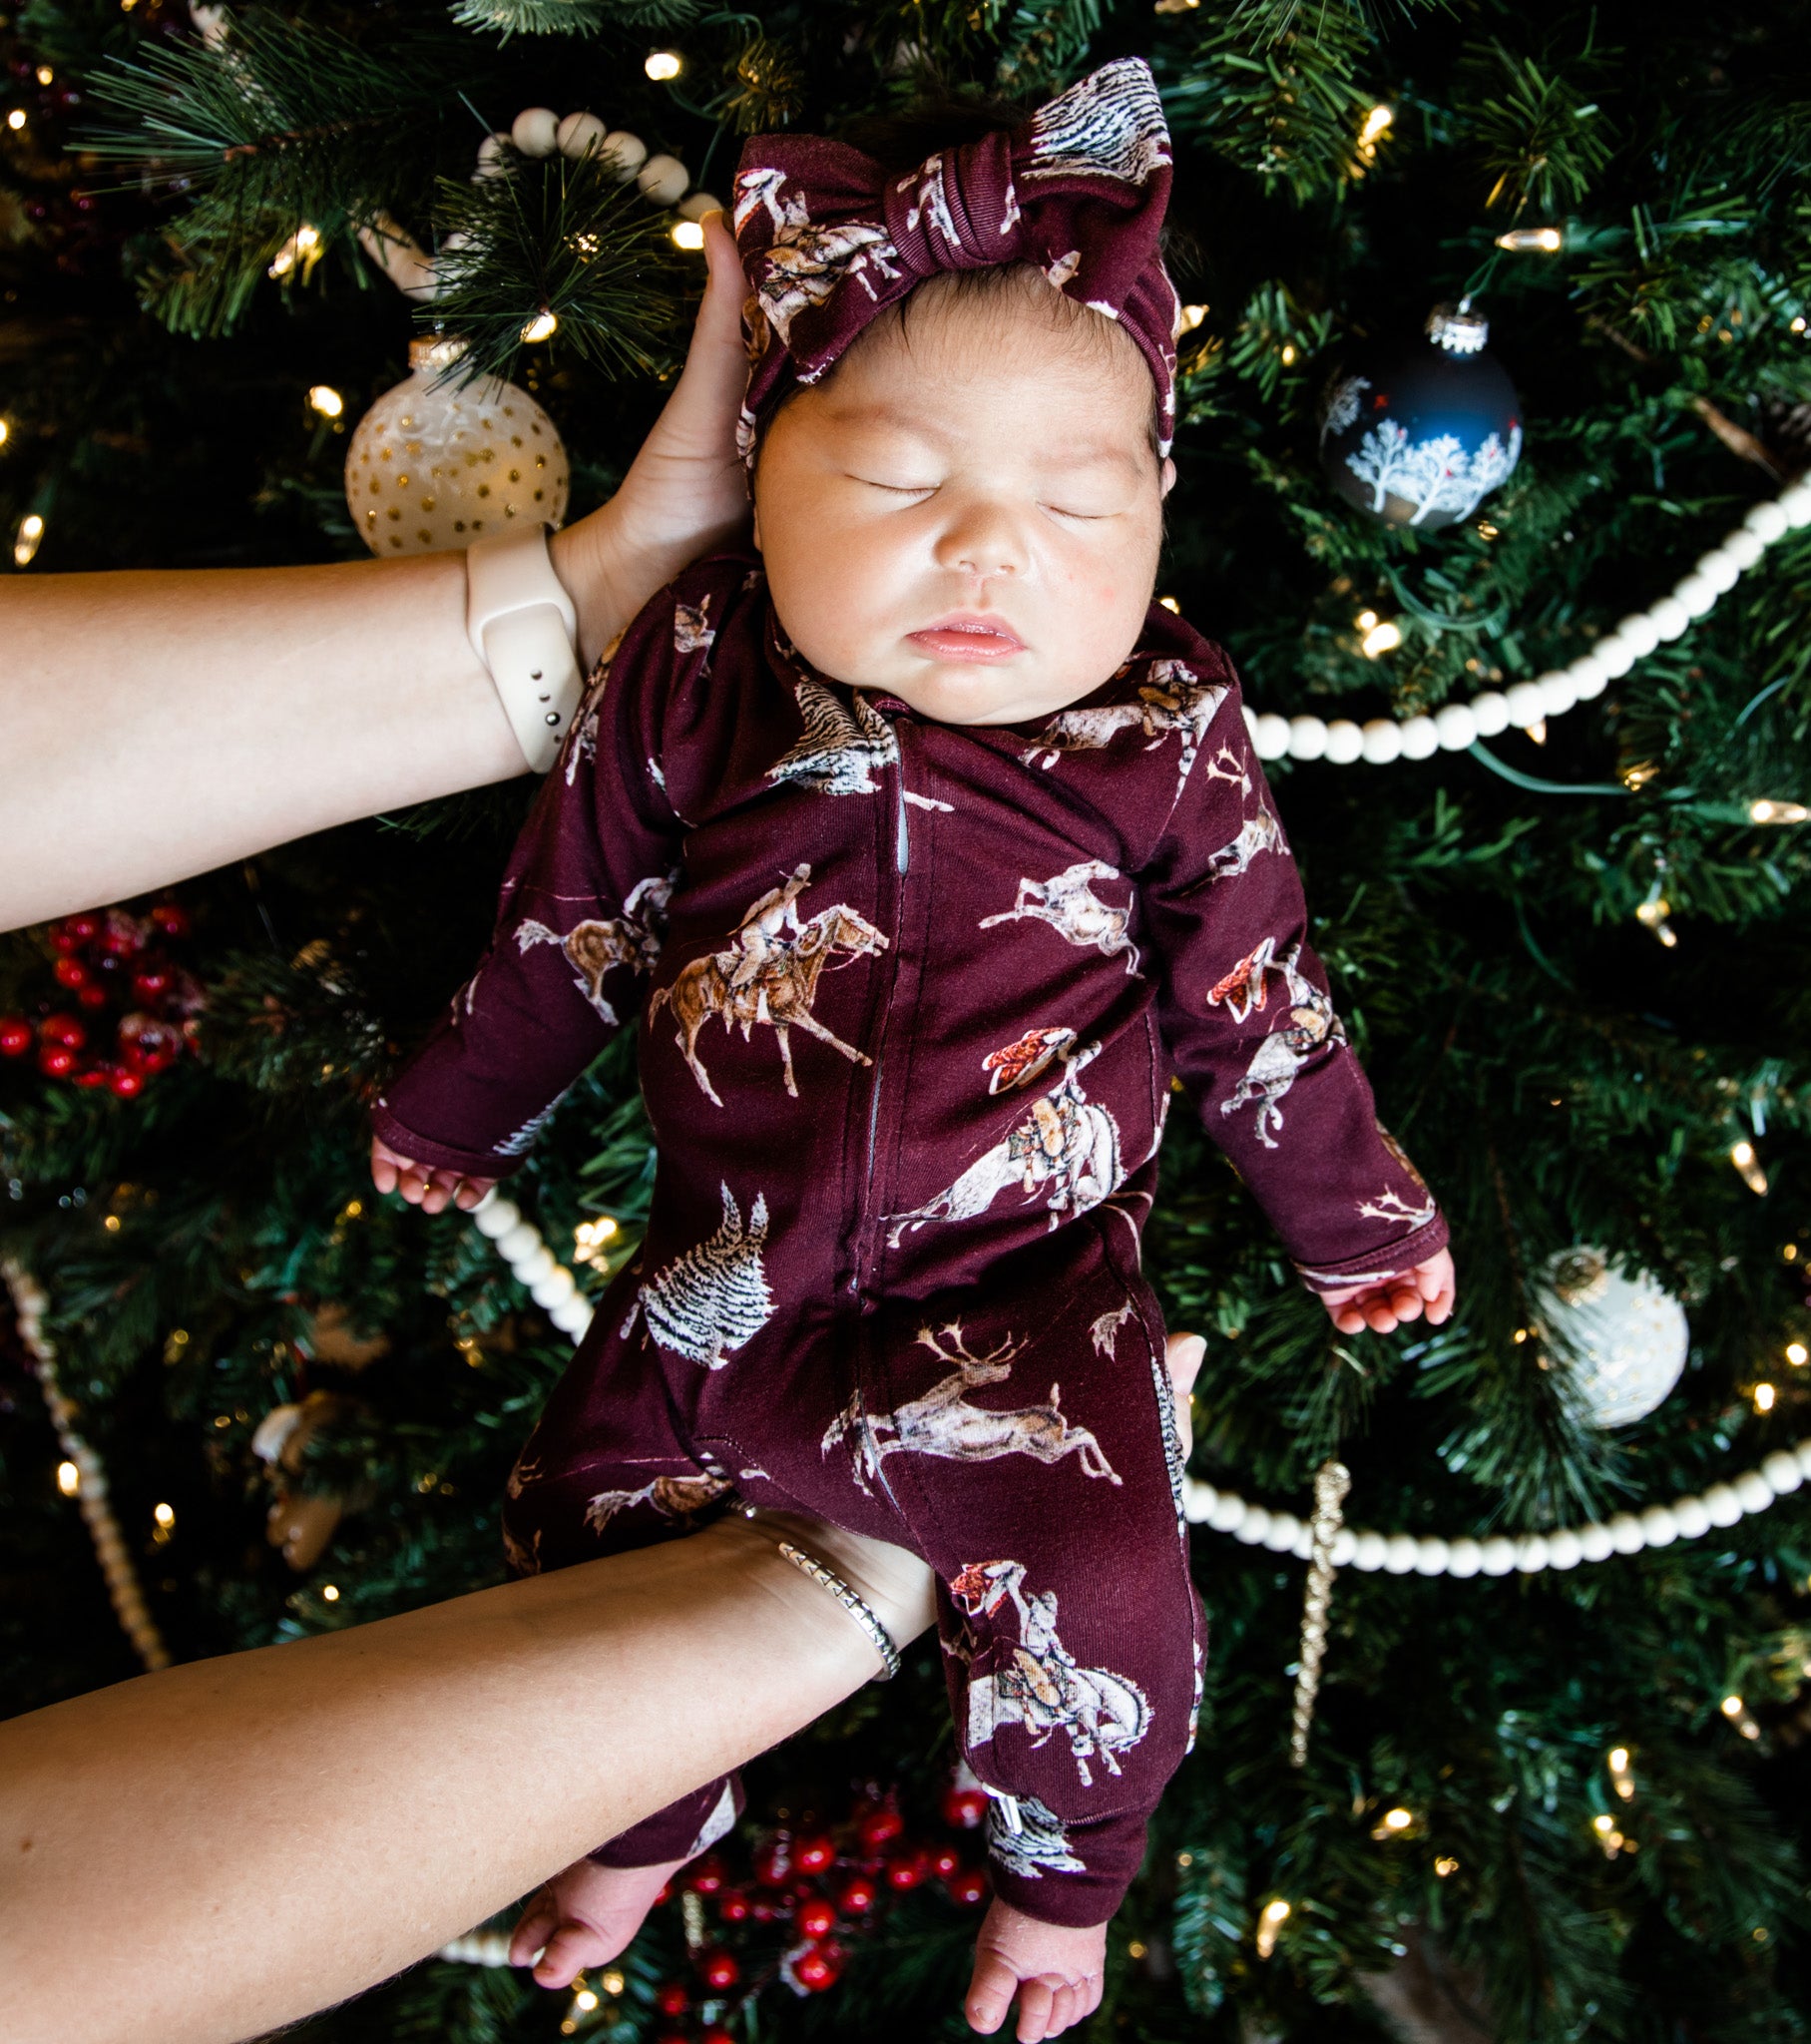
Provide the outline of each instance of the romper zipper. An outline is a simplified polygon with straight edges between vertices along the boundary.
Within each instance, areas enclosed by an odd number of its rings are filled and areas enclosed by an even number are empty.
[[[899,727],[895,725],[897,757],[896,823],[895,851],[896,871],[902,878],[908,872],[910,851],[904,767],[903,745],[899,744]],[[874,1056],[864,1182],[864,1197],[872,1194],[877,1139],[881,1076],[881,1046],[884,1039],[886,1010],[883,1005],[881,1031]],[[857,1233],[857,1248],[850,1278],[850,1290],[858,1290],[861,1272],[861,1246],[866,1233],[865,1226]],[[904,916],[895,914],[894,953],[889,978],[897,971],[897,943]]]

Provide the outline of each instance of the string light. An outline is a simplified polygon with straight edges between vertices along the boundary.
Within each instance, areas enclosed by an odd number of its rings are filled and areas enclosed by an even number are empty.
[[[153,1516],[158,1527],[167,1531],[173,1529],[176,1521],[175,1509],[168,1502],[160,1502],[154,1506]]]
[[[1522,252],[1558,253],[1563,248],[1564,238],[1560,230],[1548,227],[1535,229],[1527,228],[1509,230],[1496,239],[1496,247],[1507,251]]]
[[[1445,1855],[1435,1858],[1434,1869],[1438,1878],[1446,1879],[1459,1869],[1460,1861],[1455,1857]]]
[[[1367,658],[1376,659],[1402,645],[1402,634],[1399,626],[1392,620],[1380,620],[1375,612],[1367,611],[1360,614],[1355,622],[1361,634],[1361,650]]]
[[[7,114],[7,127],[16,133],[23,130],[27,123],[27,115],[23,109],[15,108]]]
[[[1628,1750],[1624,1747],[1613,1748],[1607,1757],[1606,1765],[1616,1793],[1623,1800],[1632,1800],[1635,1790],[1630,1769],[1630,1758]]]
[[[0,447],[5,445],[10,435],[10,425],[4,418],[0,416]]]
[[[1280,358],[1284,366],[1291,366],[1297,358],[1297,351],[1293,343],[1285,343],[1280,351]]]
[[[1667,919],[1670,913],[1670,904],[1663,895],[1656,891],[1635,907],[1634,916],[1643,926],[1651,930],[1665,948],[1674,948],[1678,940]]]
[[[1723,1699],[1720,1708],[1723,1714],[1732,1721],[1740,1718],[1744,1708],[1744,1701],[1740,1695],[1731,1693]]]
[[[1370,1834],[1375,1841],[1403,1835],[1414,1823],[1413,1813],[1405,1806],[1395,1806],[1384,1812]]]
[[[1757,1413],[1766,1413],[1772,1409],[1776,1399],[1776,1389],[1771,1383],[1763,1381],[1755,1385],[1752,1392],[1752,1402]]]
[[[1377,140],[1393,123],[1393,110],[1387,105],[1380,104],[1373,107],[1367,116],[1360,138],[1361,146],[1374,145]]]
[[[1265,1904],[1260,1913],[1255,1941],[1257,1954],[1261,1959],[1268,1959],[1273,1953],[1280,1928],[1292,1913],[1290,1903],[1280,1898],[1275,1898]]]
[[[626,1990],[626,1976],[621,1972],[613,1969],[600,1975],[600,1983],[606,1994],[615,1997],[621,1996]]]
[[[42,65],[37,68],[36,75],[38,84],[48,87],[54,80],[54,72],[51,66]]]
[[[1172,596],[1163,596],[1158,599],[1159,606],[1179,616],[1180,610],[1179,600]]]
[[[1801,823],[1811,818],[1811,808],[1794,801],[1763,799],[1751,801],[1748,812],[1750,820],[1759,824],[1776,824]]]
[[[80,1470],[74,1461],[65,1459],[59,1463],[56,1474],[57,1485],[61,1494],[67,1497],[75,1497],[80,1489]]]
[[[1209,307],[1203,303],[1183,304],[1180,309],[1178,333],[1185,333],[1193,331],[1205,320]]]
[[[1803,333],[1807,327],[1807,319],[1802,315],[1794,317],[1790,323],[1790,330],[1796,333]]]
[[[557,315],[549,309],[544,309],[526,323],[521,330],[521,339],[525,342],[534,343],[546,340],[558,329]]]
[[[1526,728],[1527,735],[1533,743],[1543,746],[1547,743],[1548,727],[1546,718],[1542,718]]]
[[[27,514],[19,526],[13,550],[13,557],[16,565],[22,567],[28,566],[36,556],[45,530],[45,521],[39,514]]]
[[[671,237],[675,245],[682,251],[691,252],[701,251],[704,245],[704,233],[701,224],[695,221],[683,220],[674,226]]]
[[[340,1591],[336,1585],[330,1583],[323,1586],[321,1593],[323,1600],[329,1603],[337,1602],[340,1596]]]
[[[1785,1351],[1786,1358],[1793,1367],[1802,1367],[1811,1357],[1811,1351],[1804,1342],[1794,1341],[1787,1344]]]
[[[683,60],[678,52],[671,50],[657,50],[650,53],[645,62],[645,73],[650,80],[657,82],[669,82],[679,77],[683,69]]]
[[[1730,1161],[1751,1191],[1758,1196],[1765,1196],[1768,1190],[1768,1182],[1751,1143],[1744,1139],[1734,1143],[1729,1153]]]
[[[318,384],[310,387],[307,393],[307,401],[310,407],[324,418],[335,419],[342,415],[345,404],[340,393],[330,385]]]
[[[585,1264],[595,1263],[604,1252],[605,1246],[618,1234],[618,1224],[613,1218],[605,1216],[579,1225],[575,1232],[574,1262]]]
[[[578,1992],[574,1999],[574,2007],[588,2013],[599,2006],[600,1998],[596,1992],[588,1987]]]

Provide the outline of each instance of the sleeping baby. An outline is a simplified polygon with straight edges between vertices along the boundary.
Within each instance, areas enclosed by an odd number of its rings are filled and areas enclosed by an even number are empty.
[[[889,160],[804,135],[754,138],[734,182],[752,360],[742,437],[753,480],[755,552],[705,559],[647,605],[596,677],[511,860],[492,949],[375,1112],[377,1184],[467,1206],[512,1169],[575,1076],[638,1014],[641,1081],[660,1161],[641,1258],[618,1277],[512,1474],[504,1523],[512,1568],[530,1573],[684,1533],[735,1502],[804,1512],[915,1550],[938,1577],[941,1643],[960,1753],[988,1790],[993,1898],[967,2012],[994,2031],[1018,1991],[1020,2039],[1053,2036],[1097,2004],[1107,1924],[1141,1861],[1147,1817],[1191,1743],[1206,1641],[1189,1570],[1163,1321],[1138,1260],[1166,1112],[1183,1091],[1342,1329],[1448,1317],[1454,1289],[1444,1222],[1416,1169],[1383,1129],[1306,935],[1303,894],[1223,651],[1151,600],[1168,486],[1177,302],[1157,249],[1170,178],[1168,138],[1149,73],[1125,59],[1008,127],[973,109]],[[612,1841],[551,1884],[525,1944],[551,1985],[623,1948],[668,1876],[735,1821],[739,1788],[717,1781]]]

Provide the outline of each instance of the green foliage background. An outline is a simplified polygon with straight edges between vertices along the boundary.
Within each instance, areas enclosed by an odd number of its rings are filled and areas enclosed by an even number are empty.
[[[1115,53],[1150,57],[1175,131],[1177,280],[1205,316],[1182,341],[1184,417],[1162,587],[1233,652],[1257,708],[1404,717],[1571,660],[1804,465],[1811,438],[1811,16],[1801,0],[1599,5],[1259,0],[1176,8],[1099,0],[855,0],[711,10],[684,0],[310,0],[248,9],[204,43],[179,0],[28,0],[0,29],[20,129],[0,133],[0,521],[46,520],[33,572],[324,560],[358,553],[338,485],[347,427],[400,373],[413,324],[446,312],[556,413],[573,457],[576,512],[607,497],[662,400],[697,283],[649,211],[557,161],[472,187],[475,145],[528,104],[592,108],[725,190],[740,136],[768,124],[824,127],[941,87],[1038,95]],[[1197,1397],[1198,1474],[1297,1512],[1326,1453],[1351,1464],[1358,1522],[1414,1532],[1533,1531],[1699,1488],[1811,1430],[1787,1343],[1811,1337],[1804,832],[1746,823],[1752,798],[1806,800],[1811,534],[1796,533],[1703,621],[1550,731],[1415,765],[1272,768],[1340,1005],[1384,1108],[1453,1219],[1462,1308],[1438,1334],[1334,1337],[1225,1164],[1176,1118],[1146,1257],[1173,1320],[1210,1335]],[[1286,1766],[1301,1569],[1202,1530],[1195,1562],[1216,1635],[1203,1737],[1160,1813],[1147,1872],[1116,1928],[1101,2037],[1328,2040],[1381,2034],[1393,1991],[1431,1967],[1504,2042],[1786,2039],[1804,2034],[1811,1528],[1790,1499],[1727,1533],[1580,1571],[1490,1582],[1342,1575],[1309,1768]],[[0,1064],[0,1245],[34,1269],[160,1623],[184,1658],[355,1622],[495,1579],[502,1475],[568,1350],[470,1231],[377,1202],[362,1179],[362,1103],[464,973],[525,791],[510,786],[287,846],[184,888],[209,1001],[202,1054],[125,1102]],[[1315,401],[1336,365],[1471,288],[1524,395],[1528,451],[1481,517],[1436,534],[1382,531],[1339,506],[1319,478]],[[132,1673],[19,1349],[0,1333],[0,1697],[20,1710]],[[1528,1343],[1530,1273],[1572,1243],[1602,1244],[1683,1300],[1694,1338],[1684,1383],[1650,1420],[1606,1436]],[[954,2035],[968,1918],[925,1893],[894,1910],[830,1997],[764,1994],[738,2035]],[[950,1754],[934,1653],[897,1693],[856,1703],[756,1771],[753,1817],[845,1807],[853,1783],[898,1784],[915,1821],[931,1808]],[[627,1045],[577,1090],[525,1175],[524,1200],[556,1245],[603,1213],[630,1254],[651,1171]],[[507,1974],[436,1962],[304,2029],[308,2038],[540,2039],[568,2012]],[[272,1404],[318,1387],[352,1402],[311,1453],[309,1484],[370,1497],[302,1579],[267,1549],[251,1430]],[[358,252],[357,232],[386,216],[426,246],[460,231],[457,296],[413,311]],[[589,2029],[615,2041],[666,2033],[649,1996],[680,1954],[666,1910]],[[51,998],[46,932],[0,938],[0,1011],[33,1013]],[[309,1358],[315,1312],[330,1301],[391,1348],[358,1372]],[[265,269],[302,221],[322,235],[320,260],[279,286]],[[1401,649],[1365,659],[1354,618],[1395,617]],[[1560,227],[1560,255],[1499,252],[1515,226]],[[556,293],[562,323],[545,348],[515,334]],[[642,72],[656,40],[687,59],[671,88]],[[1771,1183],[1757,1199],[1728,1160],[1751,1141]],[[1678,944],[1664,949],[1633,911],[1660,894]],[[1267,1959],[1254,1927],[1272,1896],[1292,1911]],[[1604,1754],[1632,1752],[1635,1799],[1615,1797]],[[318,382],[347,398],[337,423],[306,407]],[[175,1538],[152,1543],[157,1500],[176,1506]],[[1606,1857],[1593,1816],[1634,1842]],[[1718,1705],[1744,1697],[1752,1739]]]

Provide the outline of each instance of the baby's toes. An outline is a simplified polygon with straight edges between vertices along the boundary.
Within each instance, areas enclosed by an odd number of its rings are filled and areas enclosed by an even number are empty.
[[[541,1959],[534,1967],[534,1977],[538,1985],[549,1988],[569,1987],[576,1975],[588,1967],[602,1964],[615,1955],[608,1941],[600,1932],[588,1925],[569,1921],[560,1924],[549,1938]]]
[[[1016,1974],[995,1952],[984,1950],[977,1953],[976,1965],[965,2003],[965,2013],[972,2028],[984,2034],[995,2033],[1004,2021],[1019,1983]]]
[[[1019,1993],[1019,2012],[1016,2034],[1019,2044],[1036,2044],[1055,2033],[1051,2018],[1056,1997],[1050,1985],[1042,1979],[1032,1978],[1021,1983]]]

